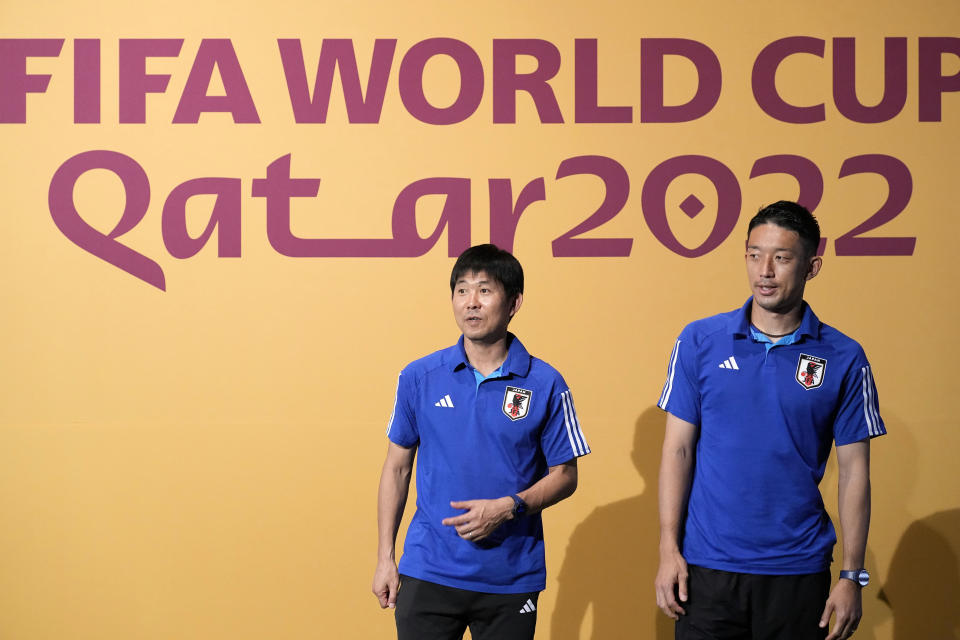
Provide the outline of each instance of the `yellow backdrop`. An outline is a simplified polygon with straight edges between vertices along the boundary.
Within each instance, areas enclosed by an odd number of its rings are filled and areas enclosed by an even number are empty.
[[[862,639],[958,638],[960,515],[955,457],[960,428],[949,398],[955,393],[957,289],[956,141],[960,138],[960,4],[949,2],[515,2],[148,2],[38,0],[0,3],[0,114],[4,312],[0,321],[0,637],[13,640],[389,638],[393,623],[368,591],[375,560],[375,496],[396,374],[406,362],[457,340],[447,289],[451,246],[482,242],[511,236],[513,205],[531,182],[512,246],[527,270],[526,302],[513,327],[531,351],[564,372],[594,453],[582,463],[580,491],[546,515],[549,573],[538,638],[667,638],[671,629],[653,602],[657,531],[655,481],[663,416],[654,408],[674,339],[686,321],[739,306],[748,294],[741,259],[746,220],[761,205],[780,198],[815,200],[826,238],[823,272],[807,289],[819,317],[861,340],[872,362],[889,433],[873,447],[874,505]],[[321,52],[353,50],[364,97],[346,97],[338,71],[324,122],[305,122]],[[289,178],[320,180],[315,197],[293,197],[288,232],[300,238],[381,239],[381,243],[300,243],[282,237],[286,187],[275,174],[289,154]],[[609,243],[555,242],[603,204],[608,216],[580,237],[632,239]],[[410,202],[393,205],[410,184],[423,189],[414,224]],[[220,221],[206,245],[196,244],[217,203]],[[836,471],[831,465],[823,489],[835,514]],[[450,231],[427,243],[435,228],[445,201]],[[307,86],[297,120],[289,86]],[[835,242],[853,236],[907,240]],[[126,205],[130,217],[110,238]]]

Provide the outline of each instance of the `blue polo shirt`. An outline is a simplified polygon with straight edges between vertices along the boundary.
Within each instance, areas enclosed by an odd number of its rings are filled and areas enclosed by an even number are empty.
[[[753,336],[748,319],[752,298],[740,309],[690,323],[681,333],[670,358],[667,379],[657,406],[681,419],[699,426],[693,476],[682,540],[682,551],[688,563],[719,570],[761,574],[811,574],[829,568],[836,536],[818,488],[833,444],[841,446],[887,433],[878,409],[877,393],[869,363],[859,343],[820,321],[805,302],[801,324],[792,343],[771,345]]]
[[[544,590],[546,576],[542,522],[539,513],[506,521],[486,539],[476,543],[459,538],[454,527],[441,525],[441,520],[464,512],[449,506],[451,501],[500,498],[527,489],[545,475],[548,468],[591,452],[579,425],[570,390],[557,370],[529,354],[520,341],[511,334],[506,358],[498,375],[479,381],[465,354],[463,341],[411,363],[400,373],[394,411],[386,431],[391,442],[404,447],[418,446],[416,471],[417,509],[408,528],[399,573],[443,585],[485,593],[520,593]]]

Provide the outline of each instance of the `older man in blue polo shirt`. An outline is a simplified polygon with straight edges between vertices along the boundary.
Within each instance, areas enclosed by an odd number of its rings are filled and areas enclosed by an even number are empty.
[[[871,368],[860,344],[819,320],[803,299],[805,283],[820,272],[819,225],[809,211],[796,203],[781,201],[762,209],[749,223],[745,265],[753,295],[740,309],[693,322],[682,331],[669,359],[668,374],[658,405],[668,413],[660,473],[660,564],[655,584],[658,607],[675,620],[677,640],[721,639],[768,640],[837,640],[851,636],[861,617],[861,589],[870,578],[863,566],[870,511],[869,440],[885,433]],[[839,517],[843,535],[842,571],[831,589],[830,565],[836,536],[818,487],[834,444],[839,468]]]
[[[457,344],[412,362],[400,373],[394,409],[388,425],[388,450],[381,476],[378,503],[378,560],[372,588],[382,608],[394,608],[399,640],[458,640],[469,626],[473,640],[531,640],[535,631],[538,593],[545,588],[544,542],[540,511],[571,495],[577,486],[577,458],[590,452],[577,418],[569,388],[555,368],[530,355],[519,340],[506,329],[523,300],[523,270],[513,255],[488,244],[470,248],[457,259],[450,278],[454,316],[462,335]],[[395,541],[406,500],[414,459],[417,452],[417,509],[409,526],[399,567],[395,561]]]

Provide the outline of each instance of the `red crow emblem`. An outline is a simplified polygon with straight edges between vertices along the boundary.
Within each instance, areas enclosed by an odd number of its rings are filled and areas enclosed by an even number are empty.
[[[518,420],[524,418],[528,413],[532,395],[532,391],[520,388],[508,386],[506,389],[502,409],[503,413],[512,420]]]
[[[799,360],[795,379],[806,389],[814,389],[821,386],[824,378],[827,361],[828,360],[805,354],[801,354]]]

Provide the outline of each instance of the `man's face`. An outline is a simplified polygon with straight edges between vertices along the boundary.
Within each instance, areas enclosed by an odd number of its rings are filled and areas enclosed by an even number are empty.
[[[457,324],[466,339],[479,342],[493,343],[506,335],[508,323],[519,308],[522,300],[522,294],[518,294],[515,299],[508,300],[502,285],[488,276],[485,271],[465,273],[455,284],[452,299],[453,310]]]
[[[754,298],[754,303],[763,309],[776,313],[786,313],[797,307],[803,300],[805,282],[819,273],[821,258],[808,255],[798,233],[771,223],[757,225],[750,233],[747,242],[746,263],[748,278]]]

